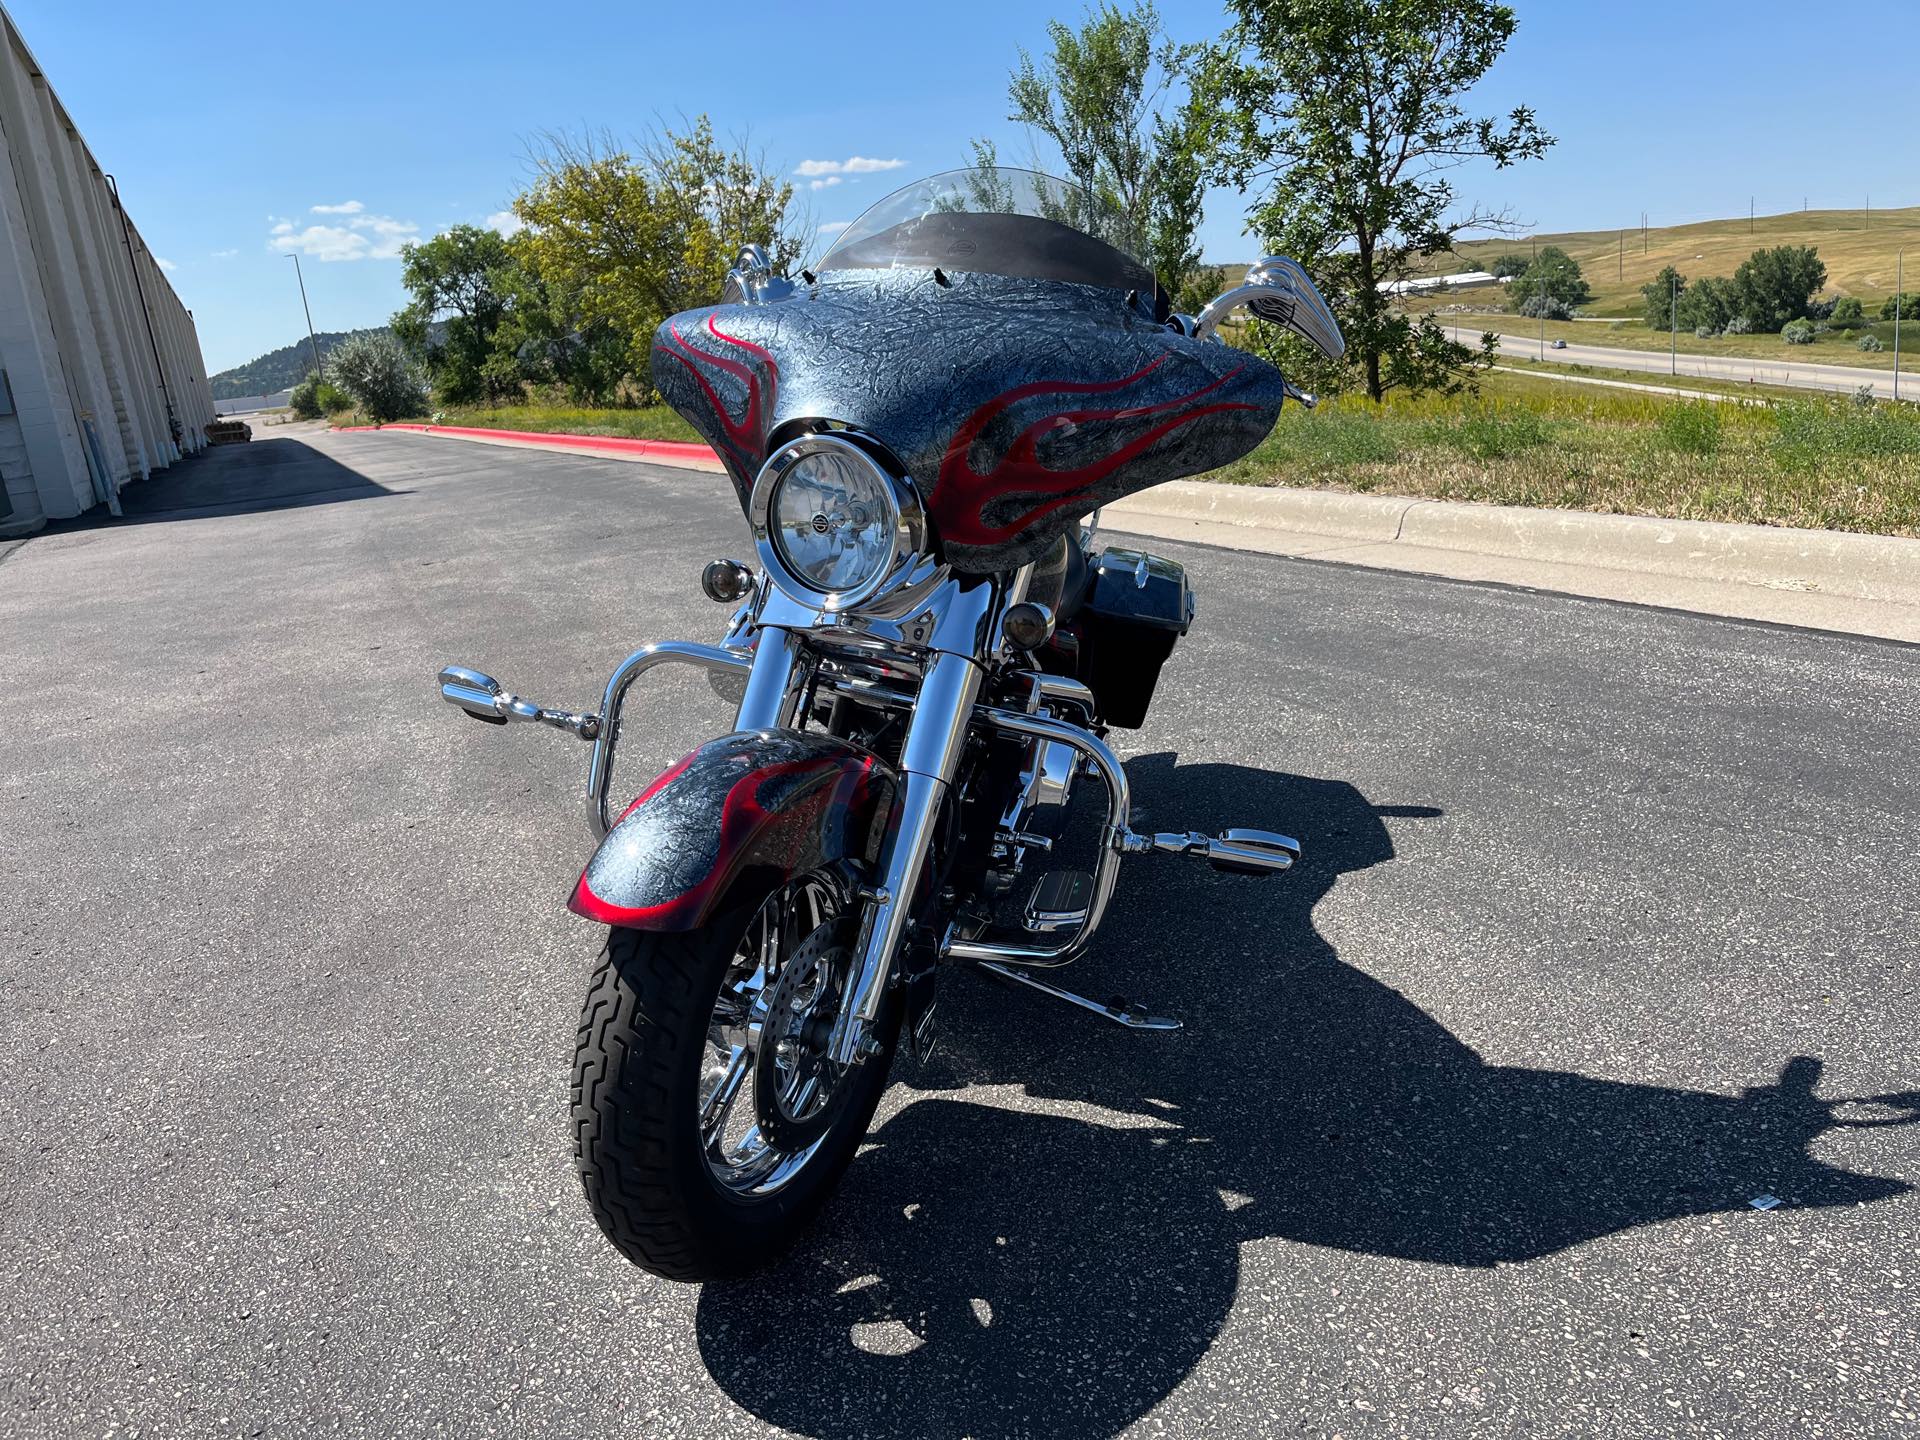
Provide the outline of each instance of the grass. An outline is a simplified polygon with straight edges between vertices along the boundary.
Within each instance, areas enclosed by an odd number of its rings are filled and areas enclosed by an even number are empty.
[[[1515,505],[1920,536],[1920,408],[1857,405],[1849,400],[1801,394],[1768,406],[1742,406],[1540,381],[1526,376],[1493,376],[1478,397],[1394,397],[1376,407],[1362,397],[1343,396],[1312,412],[1289,406],[1271,436],[1248,457],[1211,477],[1231,483],[1290,486]]]

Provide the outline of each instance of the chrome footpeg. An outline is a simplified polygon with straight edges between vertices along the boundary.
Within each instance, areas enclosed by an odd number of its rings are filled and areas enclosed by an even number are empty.
[[[1077,930],[1085,921],[1092,904],[1093,876],[1085,872],[1058,870],[1047,873],[1038,881],[1025,909],[1024,928],[1032,934],[1050,934],[1065,930]]]
[[[1178,1019],[1150,1014],[1141,1006],[1121,998],[1108,1002],[1099,1002],[1038,978],[1016,967],[993,961],[978,961],[977,968],[1100,1016],[1129,1029],[1163,1032],[1180,1030],[1183,1024]]]
[[[442,699],[478,720],[498,726],[521,721],[534,721],[568,731],[584,741],[594,741],[600,734],[601,719],[597,714],[550,709],[506,691],[500,682],[482,672],[463,666],[449,665],[440,672],[439,679]]]
[[[1255,829],[1232,828],[1213,838],[1197,832],[1162,832],[1147,836],[1133,836],[1125,848],[1138,853],[1149,851],[1195,856],[1204,859],[1214,868],[1226,873],[1258,875],[1289,869],[1300,857],[1300,843],[1291,837]]]

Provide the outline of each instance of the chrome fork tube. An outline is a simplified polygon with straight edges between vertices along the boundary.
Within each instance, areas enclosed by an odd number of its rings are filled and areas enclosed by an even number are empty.
[[[965,654],[935,651],[929,660],[911,715],[901,757],[901,785],[894,818],[880,861],[878,881],[871,894],[856,947],[857,964],[848,1002],[842,1009],[829,1044],[832,1060],[844,1066],[862,1058],[862,1042],[879,1016],[894,956],[903,938],[916,887],[930,851],[941,809],[959,762],[982,681],[982,668]]]
[[[812,665],[790,631],[775,626],[759,630],[745,690],[735,720],[735,730],[743,731],[781,728],[792,725],[799,699]]]

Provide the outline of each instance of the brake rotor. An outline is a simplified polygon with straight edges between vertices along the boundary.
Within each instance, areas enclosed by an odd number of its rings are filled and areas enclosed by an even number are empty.
[[[849,1089],[848,1075],[827,1056],[828,1043],[845,987],[851,958],[849,948],[836,940],[840,922],[831,920],[814,929],[784,960],[765,1002],[765,1016],[754,1058],[753,1097],[757,1121],[764,1139],[780,1150],[794,1152],[811,1145],[829,1130]]]

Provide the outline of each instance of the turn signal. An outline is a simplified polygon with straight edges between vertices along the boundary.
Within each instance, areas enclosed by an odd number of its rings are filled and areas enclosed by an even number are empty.
[[[701,584],[704,593],[715,602],[732,603],[744,599],[752,590],[755,578],[753,572],[741,562],[729,559],[718,559],[709,563],[703,570]]]
[[[1034,651],[1045,645],[1055,630],[1055,616],[1048,606],[1034,602],[1021,602],[1009,608],[1005,613],[1002,624],[1003,634],[1010,645],[1021,651]]]

